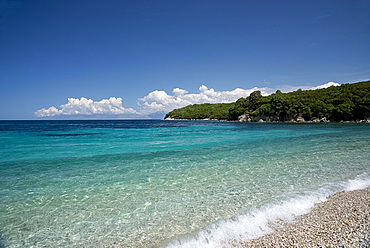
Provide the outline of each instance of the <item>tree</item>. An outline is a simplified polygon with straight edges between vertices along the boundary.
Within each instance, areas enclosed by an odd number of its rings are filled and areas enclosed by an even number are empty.
[[[249,111],[253,111],[257,110],[260,106],[260,102],[262,98],[262,96],[261,91],[253,91],[248,98],[249,102]]]

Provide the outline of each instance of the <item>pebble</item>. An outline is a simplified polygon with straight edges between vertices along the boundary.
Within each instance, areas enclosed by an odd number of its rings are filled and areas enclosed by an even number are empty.
[[[365,189],[352,191],[342,192],[329,197],[327,201],[315,205],[312,211],[304,215],[296,217],[293,222],[286,222],[281,225],[272,225],[274,232],[259,238],[240,243],[242,247],[330,247],[359,247],[361,248],[370,247],[370,187]]]

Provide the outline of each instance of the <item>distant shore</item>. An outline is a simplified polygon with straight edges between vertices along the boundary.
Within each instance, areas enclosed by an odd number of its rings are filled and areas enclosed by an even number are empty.
[[[201,119],[177,119],[168,117],[169,118],[167,118],[161,120],[170,121],[217,121],[221,122],[242,123],[265,123],[263,122],[270,123],[370,123],[370,119],[351,121],[343,121],[337,122],[331,121],[324,119],[316,119],[308,121],[306,121],[303,119],[298,119],[287,121],[272,121],[260,119],[257,121],[252,121],[238,120],[232,121],[234,120],[212,119],[207,119],[209,118]]]
[[[337,247],[370,247],[370,187],[367,188],[360,190],[341,192],[330,197],[324,202],[315,205],[314,209],[310,212],[304,215],[296,217],[292,223],[281,223],[272,227],[274,232],[259,238],[242,243],[242,247]]]

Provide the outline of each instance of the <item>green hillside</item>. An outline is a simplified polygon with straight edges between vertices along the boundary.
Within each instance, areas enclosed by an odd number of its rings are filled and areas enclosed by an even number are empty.
[[[235,103],[224,103],[214,104],[206,103],[204,104],[196,104],[187,106],[183,108],[173,110],[167,114],[166,114],[165,118],[182,119],[207,119],[228,120],[229,110],[234,107]]]
[[[190,105],[186,107],[174,110],[167,114],[165,118],[182,119],[214,119],[236,121],[241,115],[245,115],[249,121],[257,121],[261,119],[267,121],[286,121],[297,120],[297,118],[303,118],[307,121],[326,117],[327,120],[334,121],[349,121],[362,120],[370,118],[370,81],[350,84],[344,84],[340,86],[314,90],[299,90],[289,93],[281,93],[280,91],[268,96],[262,96],[260,91],[255,91],[248,97],[238,99],[235,103],[225,104],[206,104]]]

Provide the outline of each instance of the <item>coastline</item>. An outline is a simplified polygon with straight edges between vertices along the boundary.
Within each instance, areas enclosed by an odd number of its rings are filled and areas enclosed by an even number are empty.
[[[300,119],[299,120],[281,121],[275,121],[259,119],[258,121],[252,121],[234,120],[214,119],[204,118],[206,119],[179,119],[168,117],[160,120],[167,121],[216,121],[220,122],[241,123],[296,123],[300,124],[304,123],[306,124],[310,124],[315,123],[313,124],[320,123],[370,123],[370,119],[360,120],[345,121],[341,121],[337,122],[328,120],[323,121],[319,120],[310,120],[308,121]]]
[[[370,243],[370,187],[358,190],[341,192],[328,197],[327,201],[316,204],[314,208],[308,213],[294,218],[293,222],[283,222],[271,226],[274,232],[261,237],[243,242],[241,242],[241,246],[245,248],[250,247],[369,247]]]

